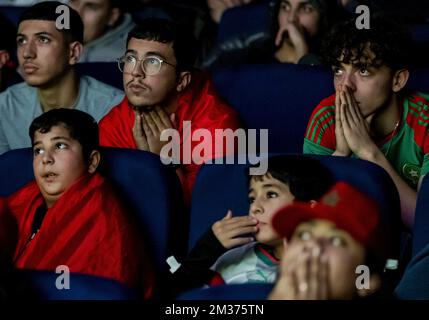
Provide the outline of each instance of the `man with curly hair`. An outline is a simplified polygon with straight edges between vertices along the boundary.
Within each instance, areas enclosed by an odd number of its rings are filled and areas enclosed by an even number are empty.
[[[380,17],[375,17],[370,20],[370,29],[356,29],[355,20],[347,21],[334,28],[323,46],[322,53],[324,59],[333,67],[335,94],[321,101],[314,111],[308,123],[304,144],[304,153],[340,156],[351,156],[370,161],[384,168],[393,180],[400,194],[402,218],[405,225],[411,228],[414,222],[417,190],[423,177],[429,170],[429,136],[428,131],[429,119],[429,96],[419,92],[410,92],[404,89],[409,77],[412,42],[407,32],[393,22]]]

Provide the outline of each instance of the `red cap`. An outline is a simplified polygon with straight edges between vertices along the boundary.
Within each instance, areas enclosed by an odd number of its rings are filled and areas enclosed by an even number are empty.
[[[339,182],[334,185],[332,189],[327,193],[315,204],[297,202],[282,208],[273,216],[272,223],[274,230],[280,235],[289,239],[298,225],[304,222],[315,219],[320,219],[327,220],[334,223],[339,228],[348,232],[351,236],[365,247],[371,247],[377,232],[380,223],[380,218],[379,207],[375,201],[345,182]]]

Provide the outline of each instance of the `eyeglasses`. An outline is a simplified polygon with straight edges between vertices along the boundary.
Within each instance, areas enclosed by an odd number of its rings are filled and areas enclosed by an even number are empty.
[[[172,64],[164,60],[163,60],[156,56],[152,56],[146,57],[141,60],[137,59],[134,55],[126,55],[116,60],[119,68],[121,72],[130,74],[134,71],[136,66],[137,62],[140,62],[140,66],[146,75],[154,75],[158,74],[161,69],[163,63],[164,63],[173,67],[177,66]]]

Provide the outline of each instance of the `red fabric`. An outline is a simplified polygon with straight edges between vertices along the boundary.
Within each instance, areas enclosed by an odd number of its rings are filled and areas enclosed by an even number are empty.
[[[21,269],[48,270],[53,271],[60,265],[66,265],[72,273],[81,273],[114,279],[136,289],[143,287],[143,294],[146,299],[152,295],[154,277],[150,263],[145,259],[138,234],[128,219],[125,211],[110,185],[100,174],[83,176],[71,186],[47,212],[39,231],[32,240],[28,242],[32,232],[31,228],[37,208],[42,205],[44,200],[36,183],[32,182],[8,198],[8,209],[14,218],[18,227],[18,241],[13,257],[14,265]]]
[[[184,142],[188,142],[189,136],[183,137],[183,121],[191,121],[191,137],[196,129],[204,128],[208,130],[213,138],[212,141],[203,140],[208,144],[215,146],[218,141],[215,141],[215,129],[225,129],[229,128],[235,130],[241,127],[236,112],[233,110],[218,97],[210,80],[203,75],[199,75],[192,79],[192,86],[185,91],[179,98],[176,114],[177,129],[180,135],[180,141],[181,159],[190,159],[190,155],[184,147]],[[100,137],[100,145],[121,148],[137,148],[132,133],[135,118],[133,110],[129,106],[126,96],[123,101],[109,112],[101,121],[99,125]],[[200,164],[191,163],[182,165],[182,171],[183,175],[181,178],[185,193],[185,196],[189,199]],[[211,154],[202,154],[205,160],[212,159],[226,155],[224,146],[221,152],[217,152],[213,146]],[[190,151],[192,152],[202,139],[196,142],[192,141]],[[221,140],[218,143],[224,145]]]
[[[226,284],[224,280],[220,274],[216,272],[215,272],[213,276],[209,281],[207,285],[211,287],[220,286],[220,285],[224,285]]]

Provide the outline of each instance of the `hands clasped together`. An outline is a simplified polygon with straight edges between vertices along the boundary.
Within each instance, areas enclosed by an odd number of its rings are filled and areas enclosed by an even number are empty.
[[[329,298],[330,287],[329,282],[329,265],[327,256],[323,252],[320,246],[315,243],[303,246],[297,245],[292,245],[288,246],[285,242],[284,247],[284,253],[281,262],[278,279],[269,297],[270,300],[325,300]]]
[[[133,133],[134,139],[139,150],[149,151],[156,154],[160,154],[161,150],[169,141],[161,141],[160,137],[163,130],[176,128],[175,118],[175,114],[173,113],[169,116],[161,107],[158,106],[148,111],[135,110],[135,120],[133,128]]]
[[[345,86],[340,86],[336,92],[335,107],[335,126],[336,146],[335,155],[348,156],[352,153],[356,154],[359,158],[364,159],[375,150],[379,150],[370,135],[370,125],[373,115],[364,118],[358,104],[355,99],[349,87]]]

